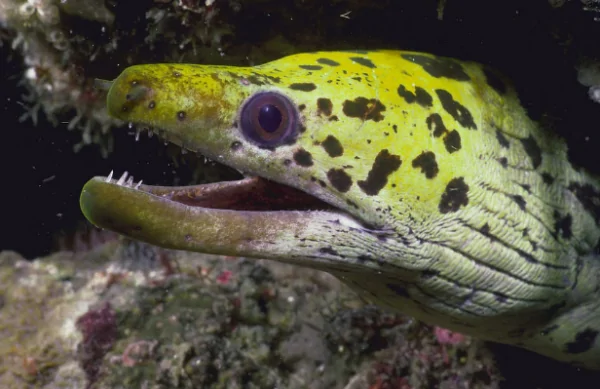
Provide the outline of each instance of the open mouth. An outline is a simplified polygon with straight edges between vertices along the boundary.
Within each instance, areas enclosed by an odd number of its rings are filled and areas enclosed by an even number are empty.
[[[116,180],[111,172],[107,177],[98,176],[88,180],[81,193],[80,206],[85,216],[92,224],[147,243],[166,248],[229,255],[264,257],[272,256],[279,258],[297,250],[303,251],[315,249],[304,245],[314,241],[314,233],[335,234],[334,230],[362,234],[370,230],[365,224],[348,213],[298,189],[257,176],[246,177],[231,181],[185,186],[166,186],[144,185],[142,181],[136,182],[126,171]],[[323,257],[323,251],[332,254],[325,242],[323,247],[319,247],[314,257]],[[168,134],[155,130],[164,140],[181,146],[167,138]]]
[[[163,186],[145,185],[141,182],[135,183],[132,176],[125,172],[118,180],[113,178],[112,171],[104,182],[135,189],[159,197],[164,200],[175,202],[187,206],[214,209],[245,211],[270,211],[293,210],[297,211],[318,210],[334,210],[335,208],[317,198],[291,187],[273,182],[257,176],[244,178],[238,180],[186,186]]]

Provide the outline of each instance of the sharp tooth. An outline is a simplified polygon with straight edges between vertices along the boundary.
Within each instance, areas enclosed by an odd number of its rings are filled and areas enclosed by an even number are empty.
[[[188,152],[187,149],[183,148],[182,147],[181,152],[182,154],[186,154]]]
[[[142,181],[143,180],[141,180],[135,185],[134,189],[139,189],[140,185],[141,187]]]
[[[153,134],[153,130],[152,129],[148,129],[148,137],[151,138],[152,138]]]
[[[134,125],[133,122],[129,122],[128,124],[128,128],[131,129],[132,129]]]
[[[166,147],[168,145],[168,141],[167,140],[163,140],[165,141],[163,142]]]
[[[140,129],[136,129],[135,140],[136,142],[139,141],[140,137],[141,130]]]
[[[127,177],[128,173],[125,171],[122,175],[117,182],[117,185],[123,185],[123,184],[125,181]]]
[[[112,180],[113,174],[113,170],[111,170],[106,180],[106,182],[110,182]]]
[[[126,185],[130,187],[133,185],[133,180],[134,180],[133,176],[129,176],[129,177],[126,182]]]

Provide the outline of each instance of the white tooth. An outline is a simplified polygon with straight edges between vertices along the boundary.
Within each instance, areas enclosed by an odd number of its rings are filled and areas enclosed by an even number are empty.
[[[132,186],[134,178],[132,177],[134,176],[129,176],[129,177],[126,182],[126,185],[130,187]]]
[[[152,138],[153,134],[153,133],[152,129],[148,129],[148,137],[151,138]]]
[[[130,122],[128,124],[128,128],[131,129],[132,129],[134,125],[132,124],[134,123]]]
[[[140,185],[141,187],[142,181],[143,180],[141,180],[135,185],[134,189],[139,189]]]
[[[125,181],[127,177],[128,173],[125,171],[122,175],[117,182],[117,185],[123,185],[123,184]]]
[[[139,141],[140,137],[141,130],[139,129],[136,130],[135,140],[136,142]]]
[[[166,140],[163,142],[166,147],[168,145],[168,141]]]
[[[110,182],[112,180],[113,174],[113,170],[111,170],[106,180],[106,182]]]
[[[187,153],[187,149],[183,148],[182,147],[181,152],[182,154],[186,154]]]

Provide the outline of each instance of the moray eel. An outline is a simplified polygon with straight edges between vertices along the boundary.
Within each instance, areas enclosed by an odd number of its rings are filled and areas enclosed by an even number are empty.
[[[132,180],[95,177],[84,186],[80,200],[83,213],[93,224],[151,244],[173,249],[269,259],[310,267],[331,273],[379,306],[403,312],[423,321],[491,341],[514,345],[581,367],[600,370],[600,180],[570,165],[565,143],[529,119],[514,90],[503,76],[483,65],[414,52],[374,51],[300,53],[255,67],[166,64],[131,66],[110,84],[106,105],[111,116],[155,131],[166,140],[241,171],[246,179],[188,187],[161,187],[132,184]]]

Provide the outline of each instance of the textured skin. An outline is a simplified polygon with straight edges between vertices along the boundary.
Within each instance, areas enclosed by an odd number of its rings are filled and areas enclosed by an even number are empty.
[[[597,179],[570,166],[565,144],[529,119],[512,88],[496,72],[483,66],[420,53],[391,51],[303,53],[251,68],[164,64],[135,66],[125,70],[113,83],[107,103],[113,117],[156,128],[170,141],[245,172],[295,187],[341,209],[352,218],[324,212],[270,212],[255,220],[256,215],[181,210],[177,219],[165,202],[152,202],[153,210],[145,194],[97,180],[89,183],[81,197],[83,210],[93,223],[166,247],[269,258],[318,268],[335,274],[374,303],[410,314],[418,319],[489,340],[520,346],[550,357],[593,369],[600,369],[600,260],[596,252],[600,236],[600,186]],[[276,91],[288,97],[298,108],[303,129],[291,143],[272,148],[262,148],[245,138],[238,127],[238,111],[248,97],[259,91]],[[127,203],[107,221],[101,217],[115,208],[120,195]],[[126,219],[137,226],[135,231],[113,222]],[[194,216],[206,227],[194,227]],[[101,194],[116,201],[102,203]],[[249,221],[242,228],[238,216]]]

